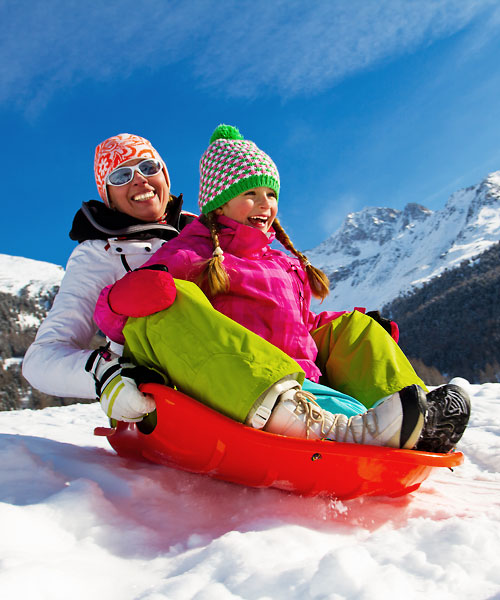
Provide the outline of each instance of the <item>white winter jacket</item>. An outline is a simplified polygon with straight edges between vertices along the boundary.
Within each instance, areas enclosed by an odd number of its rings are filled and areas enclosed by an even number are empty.
[[[103,287],[113,283],[127,272],[126,264],[133,270],[142,265],[165,241],[156,237],[146,240],[121,240],[114,237],[107,240],[92,239],[78,245],[70,256],[62,283],[51,310],[39,329],[35,340],[26,353],[23,364],[23,374],[32,386],[45,393],[61,397],[96,398],[95,385],[91,374],[85,371],[85,366],[91,352],[90,343],[98,329],[93,319],[93,314],[98,296]],[[116,345],[111,349],[120,354],[122,349]]]

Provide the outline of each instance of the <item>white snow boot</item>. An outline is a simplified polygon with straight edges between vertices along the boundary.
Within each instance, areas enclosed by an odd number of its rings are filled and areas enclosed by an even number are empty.
[[[401,448],[412,448],[416,445],[423,428],[427,406],[425,393],[418,385],[411,385],[391,395],[378,405],[365,413],[349,417],[342,414],[333,414],[323,409],[316,403],[313,394],[301,390],[293,389],[282,394],[265,427],[265,431],[292,437],[315,439],[325,439],[335,441]]]
[[[260,429],[264,428],[279,398],[286,392],[293,389],[297,391],[301,387],[297,380],[298,374],[288,375],[276,382],[271,386],[257,399],[249,412],[245,422],[248,425],[256,429]]]

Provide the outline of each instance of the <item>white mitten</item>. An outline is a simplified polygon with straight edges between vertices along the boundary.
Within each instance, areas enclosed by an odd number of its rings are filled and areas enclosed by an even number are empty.
[[[149,382],[164,383],[163,378],[155,371],[142,366],[137,366],[123,358],[116,355],[105,348],[102,348],[93,352],[87,363],[86,368],[94,377],[97,395],[103,410],[109,418],[127,422],[137,422],[142,420],[145,415],[155,410],[155,404],[153,399],[141,393],[138,388],[139,384]]]

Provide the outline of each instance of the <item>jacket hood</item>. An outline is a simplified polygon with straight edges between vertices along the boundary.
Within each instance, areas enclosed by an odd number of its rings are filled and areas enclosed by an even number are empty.
[[[81,243],[86,240],[95,239],[105,240],[111,237],[118,237],[140,239],[145,239],[156,237],[167,241],[177,236],[180,230],[195,217],[181,212],[183,200],[182,194],[177,197],[173,196],[169,206],[168,215],[165,223],[146,223],[131,216],[108,208],[100,201],[92,200],[82,203],[82,207],[75,215],[69,237]]]

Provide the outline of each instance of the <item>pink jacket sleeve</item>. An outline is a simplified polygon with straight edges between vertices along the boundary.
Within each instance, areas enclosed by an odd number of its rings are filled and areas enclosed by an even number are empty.
[[[127,321],[128,317],[114,313],[109,305],[108,298],[112,285],[109,285],[102,289],[97,301],[94,313],[94,320],[101,331],[110,339],[120,344],[124,344],[125,340],[122,331]]]
[[[309,311],[308,327],[310,332],[338,318],[348,311],[338,311],[340,312],[332,311],[323,311],[317,315],[311,311]]]
[[[310,311],[309,323],[311,324],[309,331],[316,329],[334,320],[347,313],[352,311],[324,311],[318,314],[316,314]],[[358,311],[362,313],[366,313],[366,308],[362,307],[354,307],[354,310]]]

